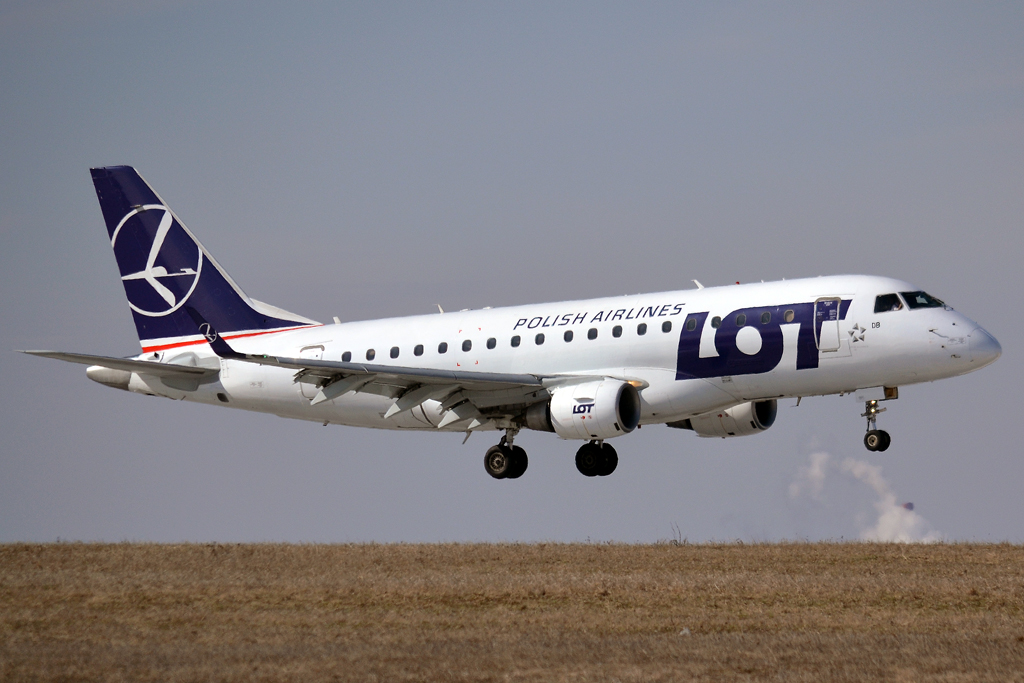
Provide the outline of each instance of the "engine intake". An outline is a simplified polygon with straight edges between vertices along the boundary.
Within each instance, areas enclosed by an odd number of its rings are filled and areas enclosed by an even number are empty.
[[[671,427],[694,430],[700,437],[728,437],[752,435],[766,430],[772,426],[777,416],[777,400],[769,400],[743,403],[724,410],[714,411],[678,422],[667,423]]]
[[[607,379],[554,388],[549,402],[534,405],[529,408],[526,415],[526,426],[531,429],[555,432],[564,439],[602,440],[620,436],[634,430],[639,423],[641,411],[639,393],[633,385],[619,380]]]

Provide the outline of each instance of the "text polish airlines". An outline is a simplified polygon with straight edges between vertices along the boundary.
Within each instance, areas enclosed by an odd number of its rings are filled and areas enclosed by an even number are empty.
[[[962,375],[995,362],[1002,350],[997,340],[977,323],[907,282],[883,277],[851,275],[689,290],[356,322],[323,324],[248,298],[164,202],[131,166],[93,168],[91,173],[143,352],[128,359],[46,351],[26,353],[89,365],[88,378],[126,391],[261,412],[322,423],[378,428],[457,432],[501,431],[504,436],[485,455],[485,469],[494,478],[518,478],[527,470],[527,454],[513,442],[520,429],[547,431],[582,443],[575,466],[587,477],[612,474],[619,458],[608,440],[629,434],[640,425],[664,424],[709,438],[751,435],[773,426],[779,399],[855,392],[866,403],[866,448],[884,452],[891,438],[875,424],[881,401],[896,399],[899,386]]]

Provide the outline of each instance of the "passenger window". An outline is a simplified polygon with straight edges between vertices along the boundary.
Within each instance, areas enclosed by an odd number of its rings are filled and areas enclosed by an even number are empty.
[[[496,339],[494,338],[489,338],[487,341],[486,345],[488,349],[494,349],[496,346]]]
[[[390,357],[393,359],[398,358],[400,352],[399,347],[396,346],[391,348],[390,353]]]
[[[414,346],[414,355],[417,356],[422,356],[424,351],[424,348],[422,344]]]
[[[350,351],[347,351],[342,354],[341,358],[342,362],[343,362],[347,363],[351,361],[351,357],[352,355]]]
[[[521,337],[518,335],[516,335],[511,338],[511,346],[514,348],[519,347],[521,342]]]
[[[874,311],[876,313],[895,311],[902,309],[903,305],[897,294],[893,293],[876,296]]]
[[[910,309],[944,307],[944,302],[931,296],[923,291],[918,291],[914,292],[901,292],[902,295]]]
[[[617,338],[621,337],[622,331],[622,327],[617,325],[618,326],[614,326],[612,331],[613,337]]]
[[[441,342],[438,346],[438,353],[440,354],[444,354],[447,352],[448,348],[448,344],[445,342]]]
[[[572,330],[566,330],[563,336],[565,342],[571,342],[573,339],[574,334]]]
[[[738,314],[735,319],[736,327],[743,327],[746,323],[746,314]]]
[[[468,339],[463,341],[462,346],[462,351],[465,352],[469,352],[472,348],[472,341]]]
[[[672,322],[670,321],[664,321],[662,325],[662,329],[663,333],[666,333],[671,332],[672,328]]]
[[[784,319],[786,323],[792,323],[795,318],[795,314],[793,310],[786,310],[784,314]]]
[[[647,323],[640,323],[637,327],[637,336],[644,336],[647,331]]]
[[[696,327],[697,323],[696,319],[691,317],[687,320],[686,325],[686,331],[694,331]]]
[[[767,324],[770,322],[771,318],[771,313],[766,311],[762,313],[761,318],[761,324]]]
[[[722,321],[721,317],[717,316],[716,316],[712,318],[711,324],[712,328],[716,329],[720,327]]]
[[[588,338],[589,340],[593,340],[597,338],[598,336],[598,331],[596,328],[592,328],[588,330]]]
[[[545,339],[545,335],[542,333],[538,333],[535,337],[535,344],[537,345],[541,345],[544,343]]]
[[[375,356],[375,350],[371,348],[366,351],[366,356],[365,356],[367,361],[370,361],[374,360]]]

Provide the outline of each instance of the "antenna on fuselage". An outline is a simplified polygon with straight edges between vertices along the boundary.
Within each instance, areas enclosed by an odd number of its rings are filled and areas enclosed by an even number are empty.
[[[437,307],[439,311],[439,314],[444,314],[444,310],[442,308],[440,304],[437,304]]]
[[[704,287],[699,281],[694,279],[694,280],[691,281],[696,285],[698,289],[704,289]]]

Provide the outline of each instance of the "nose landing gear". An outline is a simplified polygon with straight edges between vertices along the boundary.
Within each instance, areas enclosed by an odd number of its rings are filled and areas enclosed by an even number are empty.
[[[891,442],[890,436],[886,431],[877,429],[876,424],[877,414],[885,411],[886,408],[878,406],[878,400],[870,400],[865,403],[865,412],[861,415],[867,419],[867,431],[864,438],[865,447],[870,451],[875,452],[882,452],[888,449]]]
[[[528,466],[528,459],[526,451],[520,447],[513,445],[514,436],[518,433],[518,429],[507,429],[499,444],[490,448],[485,454],[484,465],[488,474],[497,479],[516,479],[524,474]]]

